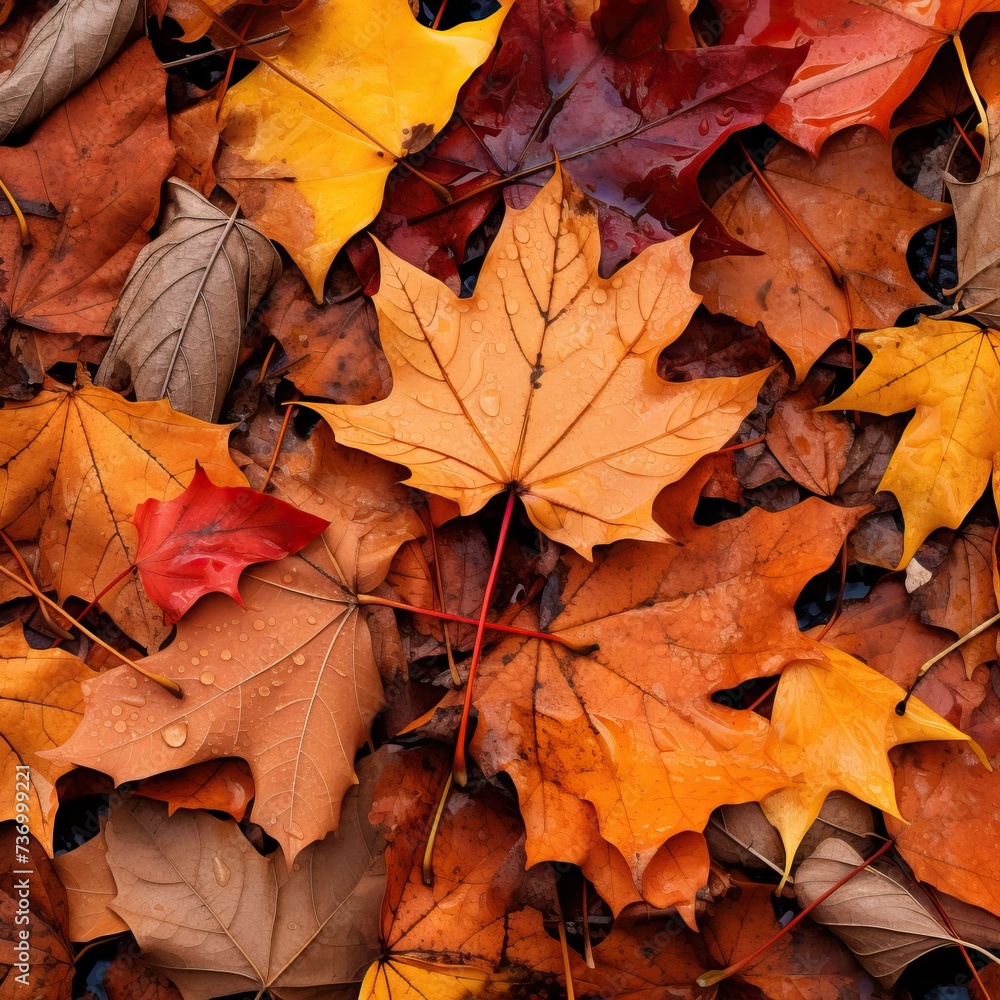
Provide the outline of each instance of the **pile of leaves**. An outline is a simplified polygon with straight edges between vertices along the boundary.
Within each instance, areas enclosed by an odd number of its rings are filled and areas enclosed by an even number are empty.
[[[996,543],[1000,434],[1000,148],[1000,3],[913,5],[847,0],[485,0],[410,9],[404,1],[18,0],[0,8],[0,319],[0,648],[0,995],[53,998],[568,998],[920,997],[942,983],[1000,997],[1000,769]]]

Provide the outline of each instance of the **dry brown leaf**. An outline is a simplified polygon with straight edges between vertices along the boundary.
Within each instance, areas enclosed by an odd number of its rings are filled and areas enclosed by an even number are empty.
[[[144,4],[136,0],[63,0],[44,15],[35,25],[25,41],[14,68],[0,75],[0,141],[38,121],[113,59],[132,31],[139,28],[145,16]]]
[[[105,835],[107,816],[101,816],[99,833],[80,846],[55,858],[53,862],[57,874],[66,889],[69,911],[67,934],[71,941],[82,943],[98,938],[127,931],[129,926],[115,913],[107,907],[118,891],[106,858],[107,846]]]
[[[204,93],[201,100],[171,114],[169,119],[170,135],[177,148],[177,160],[172,174],[208,198],[216,185],[214,161],[219,139],[218,126],[218,112],[221,99],[219,88]]]
[[[890,144],[870,128],[854,128],[829,139],[817,159],[787,142],[778,143],[763,166],[765,178],[800,224],[839,267],[846,282],[840,287],[820,253],[774,202],[751,172],[716,201],[713,210],[736,237],[765,252],[763,256],[726,257],[695,266],[692,286],[705,294],[705,305],[714,312],[724,312],[749,325],[762,321],[771,339],[789,355],[799,381],[828,346],[852,329],[869,329],[889,325],[908,307],[932,303],[910,275],[905,253],[912,234],[951,213],[948,206],[926,200],[899,181],[892,169]]]
[[[47,852],[52,854],[53,832],[58,801],[54,782],[70,768],[38,757],[36,752],[51,749],[69,738],[82,718],[83,698],[80,685],[98,676],[76,656],[62,649],[41,650],[29,648],[19,621],[0,627],[0,658],[4,662],[0,675],[0,792],[4,796],[0,805],[0,822],[26,813],[31,831]],[[18,789],[28,794],[22,810],[14,797]]]
[[[959,943],[959,939],[947,931],[929,902],[914,883],[895,866],[889,874],[870,866],[852,877],[811,912],[811,918],[828,927],[850,947],[863,966],[887,988],[893,985],[910,962],[929,951]],[[849,845],[835,837],[822,842],[813,855],[801,863],[795,871],[795,892],[800,905],[807,906],[863,862],[863,858]],[[1000,942],[1000,920],[980,910],[978,924],[966,918],[956,930],[970,938],[961,942],[977,948],[996,948]]]
[[[69,1000],[73,995],[73,949],[66,936],[68,913],[66,893],[53,868],[53,864],[31,839],[18,833],[16,825],[8,825],[0,836],[0,850],[6,860],[0,872],[0,993],[4,998],[35,997],[47,1000]],[[27,929],[29,933],[26,942],[21,934]]]
[[[814,413],[813,408],[823,401],[823,396],[835,378],[832,372],[812,370],[798,391],[785,396],[777,402],[767,425],[766,442],[768,447],[792,478],[807,490],[823,496],[831,496],[836,492],[854,436],[851,426],[841,414]]]
[[[182,181],[170,177],[166,204],[160,222],[160,235],[138,255],[108,325],[115,334],[95,378],[95,383],[122,392],[134,390],[137,400],[168,399],[174,409],[210,422],[217,420],[236,369],[242,331],[252,310],[281,272],[280,258],[271,243],[251,223],[226,215]]]
[[[90,385],[85,370],[79,369],[80,386],[72,390],[54,382],[30,403],[6,405],[0,412],[0,525],[15,539],[39,539],[43,557],[38,576],[44,587],[54,587],[62,598],[74,595],[90,600],[131,564],[138,537],[130,519],[139,503],[151,497],[167,501],[180,494],[192,476],[197,459],[215,483],[237,487],[247,483],[227,452],[228,428],[211,425],[172,410],[167,402],[130,403],[111,391]],[[133,575],[102,598],[102,606],[128,635],[147,648],[156,648],[167,633],[161,610],[146,597]]]
[[[135,956],[136,948],[127,945],[112,961],[104,975],[102,982],[108,1000],[181,1000],[181,994],[171,982],[159,971],[144,964]]]
[[[169,174],[176,153],[169,139],[165,100],[166,75],[148,40],[142,39],[127,49],[84,87],[58,106],[21,147],[0,147],[0,176],[26,215],[32,247],[23,247],[18,222],[14,214],[0,216],[0,250],[3,300],[14,319],[43,331],[100,336],[135,256],[148,241],[147,231],[156,219],[162,180]]]
[[[534,524],[551,538],[589,556],[593,546],[627,538],[663,541],[668,537],[652,518],[652,501],[663,486],[680,478],[701,456],[723,446],[752,407],[768,373],[667,384],[656,373],[659,351],[681,334],[699,299],[688,288],[691,259],[686,236],[655,245],[607,280],[597,275],[600,245],[595,208],[560,168],[525,210],[508,210],[471,298],[458,298],[445,286],[381,247],[382,280],[376,299],[382,344],[393,371],[393,390],[386,399],[364,406],[314,404],[341,442],[409,466],[411,485],[455,500],[465,515],[479,510],[490,497],[514,488]]]
[[[227,813],[238,821],[243,819],[250,801],[254,796],[253,780],[246,762],[236,757],[197,764],[175,771],[158,774],[143,782],[141,790],[145,797],[167,802],[170,816],[179,808],[196,809],[200,808]]]
[[[107,829],[107,859],[119,891],[111,905],[137,937],[145,961],[169,975],[187,1000],[204,1000],[246,990],[268,990],[273,997],[290,998],[324,995],[308,988],[358,980],[377,950],[377,922],[385,881],[382,840],[367,820],[375,784],[386,755],[384,751],[359,764],[361,784],[346,796],[341,831],[300,852],[295,870],[288,872],[280,852],[262,858],[231,820],[220,821],[204,811],[181,811],[168,818],[165,807],[136,797],[112,811]]]

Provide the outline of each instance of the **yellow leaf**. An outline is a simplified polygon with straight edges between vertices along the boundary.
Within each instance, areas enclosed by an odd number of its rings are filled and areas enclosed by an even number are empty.
[[[228,91],[220,115],[225,143],[216,172],[220,183],[241,200],[243,212],[268,236],[282,244],[305,275],[317,300],[322,302],[324,278],[335,255],[346,240],[372,220],[380,209],[385,181],[398,159],[425,146],[450,118],[461,85],[492,49],[511,0],[504,0],[504,9],[483,20],[466,23],[447,31],[434,31],[415,22],[406,0],[319,0],[285,16],[292,35],[273,63],[306,87],[300,88],[264,63]]]
[[[886,415],[916,409],[900,440],[878,488],[895,493],[905,518],[904,549],[898,568],[905,566],[930,532],[941,526],[957,528],[984,490],[990,479],[994,456],[1000,448],[1000,333],[973,325],[925,318],[914,328],[889,328],[861,335],[857,340],[873,352],[872,362],[848,391],[819,410],[857,409]]]
[[[836,647],[817,644],[820,661],[795,661],[784,668],[776,692],[771,724],[779,742],[781,765],[795,783],[766,795],[760,802],[767,818],[779,830],[786,850],[786,877],[803,836],[818,815],[829,792],[843,790],[892,816],[899,817],[887,751],[896,745],[927,740],[966,740],[970,739],[914,697],[910,699],[905,714],[899,717],[894,709],[905,693],[896,683]]]
[[[597,219],[589,202],[560,169],[525,210],[508,210],[471,298],[458,298],[440,282],[381,247],[381,287],[374,299],[379,315],[381,341],[393,371],[393,390],[387,399],[366,405],[314,404],[342,443],[410,467],[409,484],[456,501],[465,515],[476,512],[491,497],[509,488],[517,490],[533,523],[547,535],[589,557],[593,546],[625,538],[661,541],[669,537],[651,518],[652,501],[663,486],[681,478],[698,458],[723,446],[752,407],[768,373],[667,384],[655,372],[660,351],[681,334],[700,299],[688,288],[691,263],[687,236],[654,245],[607,280],[596,275],[600,250]]]

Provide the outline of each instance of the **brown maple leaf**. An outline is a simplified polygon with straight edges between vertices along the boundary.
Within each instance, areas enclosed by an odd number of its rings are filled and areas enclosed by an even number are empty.
[[[663,540],[668,537],[652,518],[652,501],[662,486],[681,477],[699,457],[724,445],[754,404],[768,371],[740,377],[667,384],[655,374],[660,350],[680,335],[699,300],[688,288],[691,258],[685,237],[655,245],[606,280],[597,275],[600,245],[595,212],[581,192],[560,169],[524,211],[508,211],[471,298],[459,299],[446,286],[381,248],[382,278],[375,302],[380,318],[380,336],[393,373],[393,390],[386,399],[364,406],[312,404],[332,425],[339,441],[410,467],[409,484],[457,501],[463,514],[475,513],[491,497],[509,488],[518,491],[533,523],[549,536],[588,556],[593,546],[624,538]]]

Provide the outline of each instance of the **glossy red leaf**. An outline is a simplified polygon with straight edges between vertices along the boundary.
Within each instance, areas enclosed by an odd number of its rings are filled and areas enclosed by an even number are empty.
[[[138,506],[133,520],[140,539],[135,564],[146,594],[163,609],[166,623],[176,622],[199,597],[212,592],[226,593],[242,604],[237,585],[242,570],[250,564],[278,559],[301,550],[327,527],[329,521],[301,511],[286,502],[246,487],[217,487],[198,464],[193,480],[183,493],[171,501],[147,500]]]

